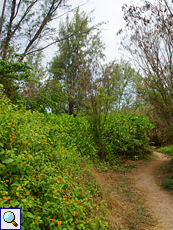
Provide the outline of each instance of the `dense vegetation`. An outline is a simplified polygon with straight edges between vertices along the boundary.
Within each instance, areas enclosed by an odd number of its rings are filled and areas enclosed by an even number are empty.
[[[59,229],[104,229],[104,225],[102,221],[102,216],[95,216],[98,208],[94,202],[94,196],[98,193],[97,185],[91,180],[87,180],[90,176],[90,169],[88,157],[84,157],[76,150],[76,142],[70,138],[63,128],[66,117],[59,117],[56,124],[42,114],[35,112],[33,114],[22,107],[20,109],[9,103],[8,98],[2,98],[0,108],[0,117],[1,121],[0,128],[0,152],[1,156],[0,163],[1,170],[0,181],[0,204],[1,208],[16,207],[22,208],[22,229],[28,229],[28,225],[32,229]]]
[[[162,184],[163,188],[164,188],[168,190],[172,190],[173,192],[173,160],[172,158],[171,160],[166,166],[161,168],[161,172],[163,173],[162,176]],[[173,146],[171,145],[167,145],[169,146],[164,146],[159,148],[159,149],[156,150],[166,154],[171,156],[173,158]]]
[[[122,59],[105,64],[101,64],[105,56],[103,51],[105,47],[100,35],[102,23],[92,26],[93,18],[76,8],[75,12],[72,18],[67,14],[65,24],[62,20],[57,28],[52,28],[50,22],[56,18],[59,9],[67,7],[65,0],[44,1],[45,0],[28,1],[4,0],[2,13],[0,20],[0,90],[0,206],[5,208],[10,207],[22,207],[22,229],[51,229],[107,229],[107,223],[103,220],[107,211],[105,201],[99,208],[95,201],[100,193],[99,188],[90,174],[93,163],[98,166],[102,162],[106,162],[115,169],[122,158],[134,160],[140,159],[151,153],[149,145],[153,144],[159,146],[166,144],[172,144],[173,118],[172,76],[173,72],[172,51],[172,12],[167,1],[159,0],[159,4],[142,0],[140,5],[123,6],[124,18],[127,30],[120,30],[117,34],[123,34],[122,43],[125,49],[131,54],[136,67],[132,68],[131,63]],[[51,45],[58,43],[56,54],[47,65],[47,69],[42,67],[43,50]],[[172,151],[172,147],[160,149],[160,151]],[[169,180],[168,187],[173,186]],[[58,37],[53,36],[56,32],[58,33]],[[18,38],[23,37],[22,43]]]
[[[104,229],[103,214],[99,216],[96,215],[98,208],[94,202],[94,198],[99,191],[97,186],[90,178],[90,157],[94,158],[97,162],[98,156],[98,147],[91,129],[85,117],[74,117],[66,114],[56,115],[52,114],[44,115],[38,112],[34,112],[26,111],[23,105],[15,106],[5,97],[1,97],[0,116],[1,121],[0,130],[0,139],[1,157],[0,161],[1,171],[0,190],[1,196],[0,205],[5,208],[10,207],[22,207],[22,227],[24,230],[28,226],[33,229],[56,229],[58,225],[60,230],[62,228],[71,229],[97,229],[95,228]],[[107,154],[107,159],[116,163],[116,158],[122,154],[133,158],[142,155],[149,151],[147,138],[145,132],[151,125],[146,117],[134,115],[127,116],[123,115],[110,116],[105,126],[104,141],[104,147]],[[106,210],[103,204],[104,210],[104,214]]]

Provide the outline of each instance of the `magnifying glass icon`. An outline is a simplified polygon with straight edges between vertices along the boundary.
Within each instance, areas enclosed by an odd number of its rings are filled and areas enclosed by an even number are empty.
[[[11,223],[16,227],[19,225],[13,220],[15,220],[15,216],[13,212],[9,211],[8,211],[4,213],[3,218],[6,223]]]

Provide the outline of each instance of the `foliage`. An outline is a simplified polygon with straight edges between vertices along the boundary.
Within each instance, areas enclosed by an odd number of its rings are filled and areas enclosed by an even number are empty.
[[[163,121],[158,115],[155,109],[151,104],[146,104],[145,102],[145,104],[138,106],[139,107],[135,110],[138,115],[142,114],[145,116],[147,116],[152,124],[155,124],[155,126],[151,131],[147,132],[148,137],[149,137],[151,142],[156,146],[161,146],[166,143],[172,143],[172,133],[167,129],[167,125]]]
[[[103,144],[103,132],[105,123],[107,118],[109,106],[108,102],[110,97],[107,94],[104,86],[99,86],[96,81],[96,85],[95,83],[93,83],[94,85],[93,89],[89,91],[89,95],[85,101],[85,105],[86,109],[85,114],[86,115],[89,126],[90,133],[96,146],[97,146],[98,154],[101,159],[106,159],[106,153]]]
[[[56,0],[52,1],[50,0],[46,1],[42,0],[32,0],[28,1],[22,0],[19,1],[13,0],[8,1],[4,0],[2,15],[0,19],[0,38],[1,36],[0,45],[0,55],[4,61],[8,59],[8,53],[11,48],[11,46],[15,44],[23,55],[18,59],[23,60],[24,56],[36,51],[41,50],[47,47],[47,42],[50,41],[51,36],[50,36],[52,32],[56,32],[54,28],[50,27],[50,22],[56,19],[57,11],[60,9],[65,8],[66,4],[66,0]],[[38,44],[42,41],[42,46],[39,47]],[[46,46],[44,47],[45,43],[43,42],[46,41]],[[36,45],[38,47],[35,49]]]
[[[104,144],[108,159],[113,157],[113,155],[122,155],[126,157],[134,159],[143,158],[144,155],[150,153],[149,146],[149,139],[146,134],[146,131],[152,130],[151,129],[155,126],[150,123],[148,118],[144,116],[135,114],[127,114],[129,115],[121,114],[113,114],[109,116],[108,115],[107,120],[105,125],[104,134]]]
[[[94,74],[94,66],[99,65],[99,61],[98,60],[104,57],[103,52],[102,54],[103,46],[100,37],[100,31],[98,28],[99,25],[94,26],[90,26],[90,22],[92,21],[92,18],[84,12],[80,13],[78,8],[73,18],[70,20],[68,15],[65,23],[61,22],[59,28],[60,26],[59,40],[61,40],[58,44],[58,50],[56,55],[50,64],[49,72],[52,73],[50,80],[53,84],[59,80],[63,82],[65,90],[68,96],[68,111],[69,115],[73,114],[77,111],[81,111],[81,108],[86,97],[86,92],[85,88],[87,84],[89,86]],[[74,36],[64,39],[70,34],[74,34]],[[95,33],[95,29],[97,32]]]
[[[105,208],[98,216],[96,213],[98,208],[94,202],[94,197],[98,192],[98,186],[91,180],[89,160],[87,157],[82,157],[77,150],[75,142],[80,140],[67,139],[69,134],[64,132],[69,129],[65,125],[65,121],[71,118],[66,116],[45,115],[35,112],[27,111],[21,104],[20,108],[12,104],[7,97],[0,98],[0,118],[1,122],[0,127],[0,203],[1,208],[18,207],[22,208],[22,229],[50,229],[106,229],[105,225],[102,220]],[[75,131],[78,126],[74,126],[70,128]],[[52,122],[54,119],[56,124]],[[67,142],[71,140],[71,144]]]
[[[8,61],[0,60],[0,85],[1,83],[4,87],[4,89],[3,94],[8,96],[11,100],[17,102],[17,100],[21,100],[22,99],[20,93],[21,90],[26,82],[32,82],[34,81],[31,76],[32,67],[27,64],[29,63],[25,62],[17,62],[13,61],[9,62]]]
[[[162,0],[157,1],[153,4],[151,1],[147,1],[143,0],[141,5],[134,4],[129,6],[125,5],[123,6],[124,18],[126,22],[126,35],[122,43],[123,47],[131,54],[133,60],[137,66],[142,72],[141,83],[138,87],[138,90],[144,99],[152,105],[153,105],[158,115],[166,125],[171,135],[172,134],[173,128],[173,85],[172,81],[173,69],[172,43],[173,39],[172,32],[173,26],[172,21],[172,17],[173,13],[171,9],[170,4],[167,0],[162,1]]]
[[[169,145],[171,146],[166,146],[160,147],[157,151],[167,154],[171,155],[172,158],[170,162],[165,166],[161,168],[161,170],[163,173],[161,178],[162,182],[162,185],[164,189],[171,190],[173,191],[173,145]]]
[[[157,149],[157,151],[167,154],[171,154],[169,155],[173,156],[173,145],[169,145],[171,146],[163,146]]]
[[[65,112],[67,113],[68,112],[66,107],[67,103],[67,99],[68,97],[66,92],[65,92],[63,84],[59,81],[58,80],[52,81],[49,79],[45,81],[45,82],[39,90],[39,101],[42,107],[41,111],[50,111],[55,114],[57,114]]]
[[[135,88],[133,86],[133,82],[135,81],[137,73],[135,71],[128,62],[122,59],[119,62],[117,61],[110,62],[110,63],[104,66],[103,65],[102,73],[102,77],[99,78],[99,79],[104,87],[105,85],[106,94],[110,97],[109,100],[110,109],[113,111],[119,112],[123,109],[124,111],[127,106],[129,108],[130,105],[133,101],[135,97],[134,95],[136,92],[135,93]]]

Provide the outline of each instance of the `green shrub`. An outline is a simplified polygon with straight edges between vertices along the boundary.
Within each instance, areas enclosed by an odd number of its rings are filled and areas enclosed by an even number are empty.
[[[153,126],[149,121],[150,120],[146,117],[141,115],[132,114],[128,115],[122,114],[115,114],[107,117],[107,118],[104,131],[104,145],[109,157],[110,157],[110,154],[116,155],[123,155],[129,158],[142,157],[145,155],[143,154],[149,153],[149,140],[146,134],[146,131],[150,130],[154,127]]]
[[[173,156],[173,145],[171,145],[169,146],[160,147],[159,149],[156,150],[163,153],[169,154]]]
[[[102,214],[96,215],[98,207],[93,200],[98,191],[98,187],[96,183],[90,179],[90,162],[88,158],[82,156],[77,149],[83,148],[85,140],[89,142],[88,137],[84,138],[83,143],[77,145],[78,139],[75,135],[76,127],[72,126],[70,122],[71,116],[58,116],[50,115],[46,116],[37,112],[26,111],[21,105],[20,109],[16,106],[12,105],[8,99],[4,97],[0,99],[0,196],[0,208],[16,207],[21,208],[22,214],[22,229],[39,229],[43,230],[64,229],[106,229],[104,222],[103,224],[104,204]],[[94,149],[91,144],[85,152]],[[68,121],[70,126],[66,127]]]

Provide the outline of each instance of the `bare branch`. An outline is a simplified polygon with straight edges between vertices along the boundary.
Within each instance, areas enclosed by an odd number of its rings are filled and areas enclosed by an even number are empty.
[[[78,34],[74,33],[64,38],[60,39],[59,39],[43,47],[32,51],[26,53],[25,55],[23,54],[25,56],[30,54],[33,53],[44,50],[44,49],[48,48],[48,47],[53,45],[64,40],[66,40],[74,36],[77,36],[83,34],[88,33],[95,27],[92,27],[92,28],[86,31],[81,33],[76,33]],[[22,60],[21,58],[20,61]]]
[[[3,23],[5,11],[6,4],[6,0],[4,0],[3,8],[2,13],[0,20],[0,37],[1,39],[1,35]]]

